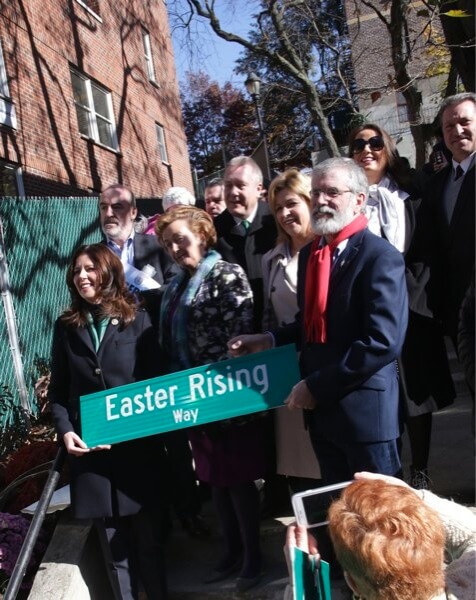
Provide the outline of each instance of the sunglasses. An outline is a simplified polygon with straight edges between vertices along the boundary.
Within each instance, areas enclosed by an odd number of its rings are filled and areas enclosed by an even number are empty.
[[[379,151],[384,148],[384,141],[382,136],[376,135],[366,140],[361,138],[353,140],[351,144],[351,150],[353,154],[361,153],[365,148],[368,144],[371,150]]]

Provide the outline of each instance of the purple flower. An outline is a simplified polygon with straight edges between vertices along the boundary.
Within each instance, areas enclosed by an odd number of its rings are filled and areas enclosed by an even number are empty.
[[[29,519],[21,515],[13,515],[6,513],[0,513],[0,581],[10,577],[17,559],[30,524]],[[29,570],[35,570],[39,563],[46,547],[46,536],[44,531],[41,531],[33,552],[29,567]]]

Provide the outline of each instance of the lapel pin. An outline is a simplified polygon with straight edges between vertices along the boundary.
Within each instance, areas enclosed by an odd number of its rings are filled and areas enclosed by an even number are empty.
[[[118,325],[119,321],[117,318],[113,318],[111,321],[111,324],[114,325]]]

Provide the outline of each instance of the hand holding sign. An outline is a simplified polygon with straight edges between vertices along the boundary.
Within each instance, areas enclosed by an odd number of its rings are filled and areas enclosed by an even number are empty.
[[[229,355],[234,358],[270,349],[273,347],[273,336],[268,332],[262,334],[244,335],[237,336],[228,341],[228,347]]]
[[[289,409],[302,409],[313,410],[316,406],[316,401],[309,390],[304,380],[302,380],[292,388],[291,392],[285,402]]]
[[[66,449],[69,454],[76,456],[81,456],[85,454],[89,453],[93,451],[105,450],[109,450],[111,447],[111,445],[105,444],[96,446],[92,448],[88,448],[84,441],[73,431],[63,434],[63,441]]]

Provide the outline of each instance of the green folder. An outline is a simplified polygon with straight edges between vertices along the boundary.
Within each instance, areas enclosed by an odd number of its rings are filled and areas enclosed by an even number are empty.
[[[292,577],[293,579],[293,596],[294,600],[331,600],[330,572],[329,563],[322,560],[317,560],[312,556],[297,548],[291,550],[291,557],[293,569]]]

